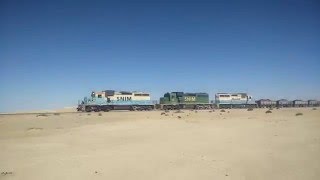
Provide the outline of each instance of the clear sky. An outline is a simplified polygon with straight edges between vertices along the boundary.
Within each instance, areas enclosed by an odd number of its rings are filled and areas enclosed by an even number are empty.
[[[139,90],[151,92],[153,99],[157,99],[167,91],[209,92],[212,99],[215,92],[248,92],[256,98],[320,99],[320,4],[318,0],[284,1],[200,1],[136,1],[124,2],[67,0],[35,1],[0,0],[0,65],[1,69],[0,80],[0,112],[40,109],[51,109],[77,105],[77,100],[89,95],[92,90],[114,89],[119,90]]]

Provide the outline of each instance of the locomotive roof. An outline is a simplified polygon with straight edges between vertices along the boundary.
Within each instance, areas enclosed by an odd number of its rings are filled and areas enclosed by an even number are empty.
[[[247,93],[230,93],[220,92],[215,94],[218,94],[216,95],[225,94],[236,94],[247,95]]]
[[[201,93],[183,93],[186,95],[208,95],[208,93],[204,93],[200,92]]]
[[[91,91],[96,93],[109,92],[122,93],[126,94],[124,93],[145,93],[149,94],[149,93],[141,91],[122,91],[108,90],[105,90],[101,91]]]
[[[177,91],[173,92],[170,93],[177,93],[190,94],[207,94],[209,93],[201,92],[191,92],[193,93],[189,92],[180,92]],[[169,92],[168,91],[168,93],[169,93]]]

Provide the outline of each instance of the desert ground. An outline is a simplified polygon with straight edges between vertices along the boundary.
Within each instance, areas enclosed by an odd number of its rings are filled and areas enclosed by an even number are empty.
[[[136,180],[205,180],[209,179],[262,180],[276,179],[283,180],[302,180],[320,179],[320,108],[315,110],[311,108],[290,108],[286,109],[273,109],[271,113],[266,114],[267,109],[255,109],[251,112],[244,109],[234,109],[223,112],[219,110],[212,111],[195,111],[185,110],[181,112],[171,111],[164,114],[163,111],[139,112],[69,113],[60,113],[44,115],[30,114],[0,115],[0,179],[47,180],[65,179],[70,180],[89,179]]]

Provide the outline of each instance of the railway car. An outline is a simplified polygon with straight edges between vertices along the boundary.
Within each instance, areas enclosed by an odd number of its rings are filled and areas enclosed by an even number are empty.
[[[164,96],[160,98],[160,109],[168,110],[179,109],[208,109],[212,108],[212,104],[210,103],[209,102],[209,95],[206,93],[194,93],[174,92],[169,92],[164,94]]]
[[[246,93],[217,93],[215,96],[215,103],[217,108],[255,108],[256,106],[256,104],[252,97],[250,96]]]
[[[308,105],[308,101],[300,100],[294,100],[293,103],[293,107],[307,107]]]
[[[308,107],[319,107],[320,105],[320,101],[314,100],[308,100]]]
[[[293,106],[293,102],[291,101],[289,101],[285,99],[279,99],[281,100],[277,100],[276,103],[276,107],[279,108],[288,107],[292,107]]]
[[[261,99],[257,101],[256,102],[258,107],[261,108],[272,108],[276,107],[277,102],[269,99]]]
[[[97,112],[99,111],[122,110],[150,110],[154,109],[154,105],[152,100],[151,102],[150,94],[149,93],[133,91],[134,92],[124,91],[104,90],[106,91],[99,91],[101,92],[94,91],[91,93],[91,97],[85,97],[78,106],[77,110],[80,111],[84,111],[89,112],[93,111]]]

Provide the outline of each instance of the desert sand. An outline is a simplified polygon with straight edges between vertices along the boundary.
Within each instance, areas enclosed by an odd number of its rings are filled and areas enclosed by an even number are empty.
[[[277,179],[282,180],[320,179],[320,109],[304,108],[297,109],[291,108],[287,109],[274,109],[271,114],[265,114],[266,109],[255,109],[251,112],[244,109],[232,109],[225,112],[216,111],[195,111],[183,110],[183,114],[171,111],[165,115],[161,115],[162,111],[140,112],[113,112],[95,113],[70,113],[50,114],[46,116],[37,116],[37,114],[11,115],[0,115],[0,179],[47,180],[55,180],[59,179],[74,180],[85,179],[136,180],[204,180],[208,179],[263,180]],[[295,115],[300,112],[304,114],[300,116]]]

